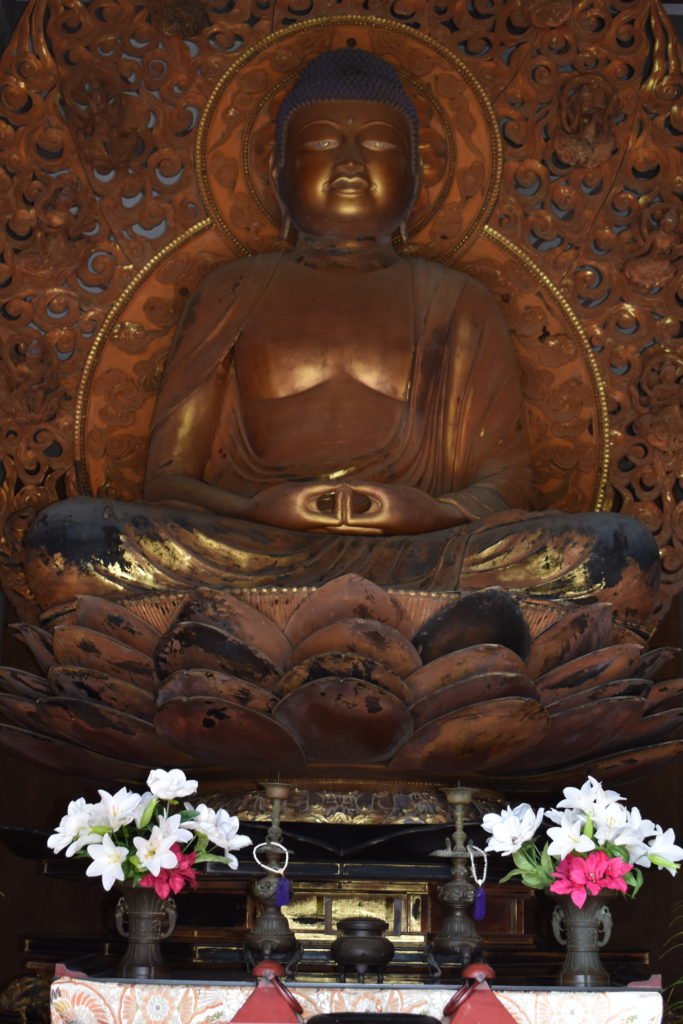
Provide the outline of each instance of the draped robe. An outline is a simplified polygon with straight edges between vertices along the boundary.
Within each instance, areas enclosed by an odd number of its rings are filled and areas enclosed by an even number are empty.
[[[445,530],[407,536],[376,536],[293,531],[187,507],[77,498],[51,505],[39,516],[28,538],[27,575],[44,608],[79,593],[120,594],[198,586],[317,585],[351,571],[387,587],[443,591],[499,585],[515,591],[555,598],[612,600],[623,619],[634,623],[650,609],[656,590],[656,546],[649,532],[628,517],[597,513],[574,515],[529,512],[531,471],[515,356],[500,311],[487,291],[470,277],[428,261],[411,259],[413,288],[412,367],[398,427],[390,442],[374,447],[372,438],[341,469],[347,480],[409,485],[456,506],[467,522]],[[268,294],[285,257],[275,254],[237,261],[209,274],[190,299],[178,330],[156,405],[149,451],[169,453],[164,466],[173,471],[174,440],[181,425],[210,437],[201,479],[217,488],[249,497],[281,481],[323,479],[339,473],[339,463],[296,458],[277,464],[257,457],[245,426],[235,355],[258,309],[267,308]],[[221,404],[211,423],[206,420],[206,393],[222,380]]]

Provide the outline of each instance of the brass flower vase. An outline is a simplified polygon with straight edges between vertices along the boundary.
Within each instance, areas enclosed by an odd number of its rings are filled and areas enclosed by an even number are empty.
[[[615,896],[614,890],[603,890],[602,894],[594,896],[588,895],[582,908],[575,906],[569,895],[550,893],[556,903],[552,916],[552,927],[554,936],[559,943],[566,946],[566,957],[558,978],[558,985],[577,987],[605,987],[609,985],[609,975],[600,959],[600,949],[608,943],[612,933],[612,916],[605,902]]]
[[[177,919],[176,903],[173,898],[162,900],[153,889],[136,885],[124,884],[118,887],[122,893],[117,904],[115,914],[116,928],[120,935],[128,940],[128,947],[116,970],[117,976],[125,978],[150,979],[165,977],[170,973],[162,958],[160,943],[172,933]]]

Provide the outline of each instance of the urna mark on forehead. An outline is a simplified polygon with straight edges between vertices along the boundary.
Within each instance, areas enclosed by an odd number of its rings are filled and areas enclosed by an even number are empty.
[[[307,106],[324,101],[362,100],[385,104],[405,115],[410,131],[413,169],[419,167],[418,117],[414,104],[408,95],[395,68],[382,58],[371,52],[348,47],[322,53],[303,69],[293,87],[283,100],[276,119],[275,167],[283,167],[287,126],[293,114]]]

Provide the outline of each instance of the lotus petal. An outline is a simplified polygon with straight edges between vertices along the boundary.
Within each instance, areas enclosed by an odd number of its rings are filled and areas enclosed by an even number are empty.
[[[683,704],[683,677],[674,679],[653,683],[648,696],[646,704],[646,713],[663,710],[674,707],[677,707]]]
[[[545,789],[560,788],[565,785],[574,785],[578,779],[591,775],[603,781],[615,782],[639,779],[670,764],[683,755],[683,738],[652,745],[596,756],[566,764],[559,767],[524,773],[495,773],[496,786],[501,789],[509,789],[515,792],[527,791],[536,793]]]
[[[82,700],[91,700],[139,717],[151,721],[155,708],[155,702],[153,694],[131,683],[88,668],[77,666],[53,666],[48,673],[52,693],[57,696],[71,697]]]
[[[191,593],[177,612],[177,620],[188,620],[216,625],[233,636],[245,641],[253,648],[262,652],[280,669],[284,669],[291,651],[291,644],[277,625],[264,614],[229,591],[200,588]]]
[[[55,658],[52,635],[44,629],[25,623],[14,623],[9,627],[12,634],[27,646],[34,658],[41,672],[46,673],[50,666],[55,663]]]
[[[613,624],[611,605],[603,602],[574,608],[536,636],[533,640],[527,662],[527,670],[532,678],[540,677],[555,666],[571,661],[582,655],[606,646],[612,637]]]
[[[293,647],[297,645],[306,637],[324,626],[343,618],[367,618],[380,621],[405,633],[405,616],[398,598],[388,594],[378,586],[355,574],[347,574],[323,585],[306,598],[292,615],[285,629],[285,633]]]
[[[548,715],[537,701],[530,698],[505,697],[468,706],[427,724],[416,731],[390,763],[389,770],[452,777],[452,772],[463,771],[478,773],[499,764],[514,763],[518,755],[543,736],[548,726]]]
[[[429,694],[411,706],[410,711],[417,728],[434,719],[448,715],[457,710],[483,701],[510,696],[531,698],[538,701],[538,694],[534,685],[524,673],[504,672],[490,672],[456,681]]]
[[[201,762],[216,764],[248,776],[265,771],[286,770],[290,772],[301,770],[303,766],[303,756],[294,738],[273,718],[246,707],[216,698],[192,697],[171,699],[156,711],[155,722],[157,731],[175,746],[188,752]]]
[[[664,647],[644,652],[637,667],[637,676],[644,678],[654,679],[658,672],[676,656],[681,654],[680,648],[674,647]]]
[[[183,621],[174,624],[161,639],[157,648],[156,661],[158,676],[162,679],[181,669],[205,668],[227,673],[270,688],[279,677],[280,671],[273,661],[257,648],[217,626],[205,622]]]
[[[518,674],[526,674],[524,663],[520,657],[507,648],[497,644],[480,644],[475,646],[455,651],[438,658],[419,668],[406,679],[406,683],[415,701],[440,688],[454,683],[471,676],[482,676],[490,672],[504,672]]]
[[[672,761],[683,754],[683,740],[669,740],[661,743],[649,745],[635,749],[631,748],[594,759],[583,767],[578,776],[580,778],[590,774],[599,779],[621,780],[638,779],[665,766],[670,766]],[[577,774],[570,776],[575,780]]]
[[[76,601],[72,601],[67,603],[54,606],[42,612],[39,617],[39,622],[41,627],[51,633],[57,625],[73,625],[76,621]]]
[[[38,712],[36,701],[26,697],[9,694],[0,694],[0,711],[16,725],[31,731],[42,732],[45,726]]]
[[[364,655],[387,666],[400,677],[408,676],[421,666],[421,660],[416,650],[403,634],[392,627],[378,621],[367,618],[350,618],[339,620],[321,628],[305,638],[291,652],[289,665],[294,666],[312,656],[332,652],[347,652]]]
[[[482,644],[497,644],[508,648],[524,659],[528,655],[530,640],[529,630],[518,602],[503,590],[491,589],[466,594],[430,618],[415,635],[413,642],[425,664],[454,651]]]
[[[127,644],[86,627],[76,626],[57,626],[54,632],[54,650],[56,659],[59,664],[93,669],[99,671],[115,672],[117,677],[151,691],[156,680],[156,673],[152,659]]]
[[[4,692],[26,697],[34,700],[41,696],[48,696],[51,692],[48,682],[44,677],[35,675],[20,669],[8,667],[0,667],[0,686]]]
[[[630,697],[618,696],[596,701],[590,705],[561,711],[550,717],[550,726],[541,744],[532,750],[520,754],[516,765],[521,769],[534,770],[553,766],[595,754],[611,752],[623,743],[640,720],[645,704],[643,697]]]
[[[178,592],[147,594],[123,600],[122,605],[128,608],[150,625],[162,636],[175,620],[178,609],[186,598],[186,591]]]
[[[650,744],[666,738],[678,736],[683,726],[683,707],[676,707],[645,714],[637,725],[629,731],[628,736],[624,738],[629,745]]]
[[[631,677],[633,669],[638,663],[642,648],[636,644],[620,644],[601,649],[582,656],[569,663],[558,666],[536,680],[537,687],[544,703],[556,700],[580,689],[588,689],[601,683],[625,677]]]
[[[349,678],[364,680],[392,693],[401,703],[408,703],[410,699],[410,692],[407,686],[397,675],[384,665],[370,658],[360,655],[348,653],[332,652],[322,655],[316,655],[296,666],[283,676],[273,691],[279,695],[287,695],[307,683],[321,679],[334,678],[342,679]]]
[[[81,778],[138,782],[145,778],[149,772],[149,765],[138,765],[133,761],[123,761],[103,756],[53,736],[40,735],[26,730],[0,724],[0,748],[32,763]]]
[[[651,685],[650,680],[634,678],[632,679],[620,679],[577,691],[573,691],[558,699],[544,705],[552,716],[553,715],[568,709],[587,705],[604,698],[618,696],[636,696],[646,699]]]
[[[78,597],[75,619],[77,624],[108,635],[121,641],[152,658],[161,633],[134,612],[121,603],[90,595]]]
[[[192,764],[192,759],[182,751],[174,749],[158,736],[150,723],[113,708],[77,699],[52,697],[41,699],[37,704],[44,723],[58,735],[82,745],[95,752],[154,767],[160,764],[170,764],[181,767]]]
[[[200,696],[210,698],[217,698],[258,711],[268,713],[275,705],[278,699],[275,695],[257,685],[228,674],[205,669],[178,670],[165,680],[160,687],[157,696],[157,706],[161,708],[168,700],[178,697],[187,697]]]
[[[273,713],[274,717],[297,738],[308,760],[329,763],[385,763],[413,731],[412,719],[404,705],[392,694],[372,684],[359,679],[326,678],[307,683],[292,692],[280,702]]]

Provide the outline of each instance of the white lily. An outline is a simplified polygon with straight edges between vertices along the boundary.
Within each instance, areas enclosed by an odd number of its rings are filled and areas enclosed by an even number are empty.
[[[160,835],[164,838],[171,837],[173,842],[177,842],[182,845],[193,838],[193,834],[185,825],[181,825],[181,815],[178,813],[170,816],[166,814],[160,816],[157,828]]]
[[[175,769],[168,771],[161,769],[154,769],[148,775],[147,784],[153,795],[159,799],[168,800],[176,800],[190,795],[198,789],[198,780],[187,779],[183,770]]]
[[[539,826],[544,814],[544,809],[539,809],[536,813],[528,803],[522,803],[514,808],[508,807],[499,814],[491,813],[484,815],[481,826],[492,835],[486,846],[486,851],[495,851],[505,855],[510,855],[518,851],[524,843],[533,838]]]
[[[675,844],[675,833],[671,827],[665,831],[658,824],[655,828],[655,836],[648,845],[647,853],[636,862],[640,865],[647,866],[653,864],[660,869],[666,869],[673,877],[678,870],[678,864],[683,858],[683,848]]]
[[[111,889],[115,881],[124,881],[123,865],[130,853],[126,847],[116,846],[109,835],[103,835],[101,843],[89,845],[86,852],[92,859],[86,870],[87,876],[101,876],[103,886],[106,891]]]
[[[139,794],[130,791],[123,787],[113,795],[104,790],[98,790],[101,798],[100,803],[94,806],[93,813],[98,825],[107,827],[114,831],[134,821],[136,812],[141,799]]]
[[[578,810],[591,817],[596,803],[606,803],[625,800],[622,796],[615,791],[607,790],[592,776],[588,776],[587,780],[580,789],[573,787],[563,788],[564,798],[557,803],[558,808],[564,808],[570,810]]]
[[[547,835],[551,841],[548,847],[548,854],[563,859],[570,854],[589,852],[595,848],[595,842],[582,832],[582,821],[570,812],[562,815],[559,825],[547,829]]]
[[[215,814],[213,824],[202,829],[210,841],[223,849],[223,854],[226,858],[230,868],[235,869],[238,865],[237,858],[230,852],[251,845],[252,841],[249,837],[239,834],[239,819],[235,816],[231,816],[225,809],[219,809]],[[203,824],[207,824],[211,814],[205,813]],[[205,812],[210,812],[210,808],[205,808]]]
[[[571,809],[559,810],[555,808],[546,810],[545,815],[546,818],[558,825],[568,821],[580,823],[582,829],[587,821],[587,815],[582,811],[575,809]]]
[[[622,804],[615,801],[596,804],[592,815],[595,828],[595,838],[599,845],[609,842],[616,842],[616,836],[627,829],[630,823],[630,815],[628,809]]]
[[[185,827],[194,831],[204,833],[208,836],[215,827],[216,821],[216,812],[205,804],[201,803],[194,807],[185,801],[185,810],[194,810],[197,816],[185,823]]]
[[[617,832],[612,841],[615,845],[627,848],[629,862],[636,864],[642,856],[648,852],[648,847],[645,840],[649,837],[655,835],[656,827],[650,819],[643,819],[638,808],[633,806],[628,813],[628,820],[624,827]]]
[[[47,840],[47,846],[56,853],[66,849],[66,856],[70,857],[84,847],[89,842],[100,842],[99,838],[90,834],[90,827],[93,817],[93,805],[87,803],[83,797],[69,803],[66,816],[64,815],[55,831]]]
[[[142,867],[152,875],[158,876],[162,868],[172,869],[176,867],[178,863],[176,855],[170,848],[176,840],[172,835],[164,836],[159,827],[155,825],[152,829],[148,839],[138,836],[133,837],[133,842],[136,848],[136,855]]]

